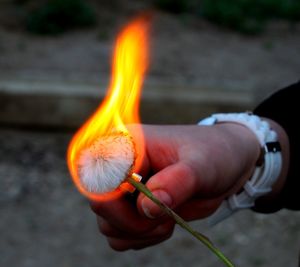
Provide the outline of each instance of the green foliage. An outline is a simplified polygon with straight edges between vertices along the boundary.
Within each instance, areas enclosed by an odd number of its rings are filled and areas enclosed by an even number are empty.
[[[237,1],[233,0],[227,0],[215,1],[203,0],[202,15],[206,18],[220,25],[228,27],[237,30],[248,33],[254,33],[260,31],[262,28],[263,21],[259,9],[255,4],[253,4],[251,0],[241,0]]]
[[[94,9],[83,0],[48,0],[48,1],[30,13],[27,20],[27,28],[30,32],[40,34],[57,34],[76,28],[93,26],[96,22],[96,15]]]
[[[293,21],[300,20],[300,4],[299,0],[215,0],[217,1],[209,0],[202,0],[202,15],[206,18],[220,25],[228,27],[248,34],[258,33],[262,31],[267,21],[278,18]]]
[[[159,8],[166,11],[173,13],[178,14],[182,13],[187,12],[190,10],[190,6],[192,1],[180,0],[155,0],[155,5]]]
[[[159,8],[166,11],[174,13],[185,13],[197,15],[205,18],[219,25],[249,34],[253,34],[261,32],[268,21],[272,19],[283,19],[292,22],[300,20],[300,0],[203,0],[199,1],[193,0],[155,0],[155,5]]]

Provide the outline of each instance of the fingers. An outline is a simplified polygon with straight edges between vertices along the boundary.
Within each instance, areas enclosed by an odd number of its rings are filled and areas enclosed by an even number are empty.
[[[171,231],[172,231],[175,224],[175,222],[171,220],[168,220],[162,223],[157,224],[152,230],[142,233],[137,234],[129,232],[125,232],[119,229],[114,225],[110,223],[104,219],[98,216],[97,215],[97,220],[99,231],[107,237],[131,240],[142,238],[158,238],[165,235]]]
[[[101,202],[91,202],[90,204],[93,211],[99,216],[103,218],[108,222],[113,225],[118,229],[126,233],[139,234],[149,231],[156,227],[157,222],[152,221],[142,217],[137,211],[131,202],[127,201],[122,198],[111,201]]]
[[[105,220],[99,217],[97,219],[98,221],[99,231],[106,236],[109,244],[112,248],[118,251],[122,251],[130,249],[139,249],[153,245],[157,244],[167,239],[172,235],[174,228],[174,222],[170,221],[164,223],[159,225],[151,231],[147,232],[143,234],[135,235],[131,233],[126,233],[118,229],[113,225],[109,223]]]
[[[192,169],[187,165],[183,162],[179,162],[166,168],[155,174],[146,184],[148,188],[152,191],[153,195],[169,207],[174,208],[179,206],[194,195],[197,190],[198,186],[198,182],[196,177]],[[140,194],[138,200],[138,208],[141,214],[143,214],[150,218],[156,218],[161,216],[163,212],[158,206],[142,194]]]
[[[98,215],[97,218],[99,231],[106,236],[109,244],[114,250],[123,251],[129,249],[139,249],[157,244],[167,239],[172,235],[175,223],[167,217],[155,220],[150,220],[140,215],[135,207],[129,202],[121,198],[116,200],[107,202],[92,202],[91,205],[92,210]]]

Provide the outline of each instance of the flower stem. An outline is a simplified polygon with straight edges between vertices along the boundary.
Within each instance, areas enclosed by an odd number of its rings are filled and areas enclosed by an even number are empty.
[[[212,251],[225,265],[226,266],[230,267],[234,267],[234,264],[216,247],[213,244],[207,237],[200,233],[196,231],[183,219],[170,208],[155,197],[152,193],[146,186],[135,179],[134,174],[132,176],[127,178],[127,181],[146,196],[150,199],[156,204],[168,215],[175,220],[177,224],[194,236],[194,237],[200,241]]]

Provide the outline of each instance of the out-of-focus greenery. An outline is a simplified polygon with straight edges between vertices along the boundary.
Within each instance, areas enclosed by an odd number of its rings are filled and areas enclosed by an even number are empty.
[[[156,6],[157,7],[163,10],[177,14],[183,13],[185,12],[189,12],[191,7],[191,1],[181,0],[155,0],[154,3]]]
[[[267,22],[273,19],[282,19],[291,22],[300,21],[300,0],[203,0],[199,1],[191,0],[156,0],[155,4],[158,8],[175,13],[189,13],[203,17],[219,25],[249,34],[255,34],[261,32],[264,28]]]
[[[86,1],[82,0],[48,0],[42,4],[28,15],[27,22],[27,28],[30,32],[40,34],[58,34],[74,28],[86,27],[93,26],[96,22],[96,14],[94,10]]]
[[[262,31],[267,21],[269,20],[278,18],[287,20],[292,22],[293,21],[300,20],[300,0],[219,0],[215,1],[209,0],[203,0],[202,5],[202,15],[206,18],[218,24],[246,33],[257,33]]]

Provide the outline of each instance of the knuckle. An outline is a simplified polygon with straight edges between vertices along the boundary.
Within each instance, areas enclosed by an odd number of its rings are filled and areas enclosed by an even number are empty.
[[[110,226],[107,222],[103,221],[103,222],[98,223],[98,228],[101,233],[106,236],[110,236],[114,235],[115,231],[112,229],[111,224]]]
[[[185,173],[185,177],[189,177],[181,184],[183,190],[187,190],[190,194],[193,194],[197,192],[199,187],[200,187],[200,179],[201,181],[202,177],[206,177],[206,174],[202,172],[207,168],[201,168],[201,161],[197,162],[196,164],[192,161],[190,162],[184,162],[182,165]],[[204,166],[207,166],[205,163]]]
[[[127,246],[129,245],[123,242],[125,241],[117,239],[113,238],[107,238],[109,246],[114,250],[117,251],[125,251],[129,249],[131,247]]]
[[[142,221],[130,222],[130,223],[126,225],[126,229],[123,230],[125,230],[129,233],[135,235],[142,235],[146,234],[151,231],[157,227],[157,222],[153,222],[149,220],[149,223],[146,223]]]
[[[100,233],[108,237],[120,237],[121,235],[120,231],[117,229],[107,221],[99,217],[97,217],[97,219],[98,229]]]
[[[157,233],[158,237],[164,238],[167,239],[172,236],[174,230],[175,224],[173,223],[171,224],[167,224],[161,225],[158,229]]]
[[[174,226],[169,226],[170,225],[166,226],[163,226],[160,230],[160,235],[163,236],[171,236],[173,232],[174,228]]]
[[[101,205],[98,203],[94,202],[90,202],[90,207],[93,212],[98,215],[101,215]]]
[[[128,226],[128,232],[134,235],[141,235],[145,234],[151,230],[151,229],[143,227],[138,227]]]

